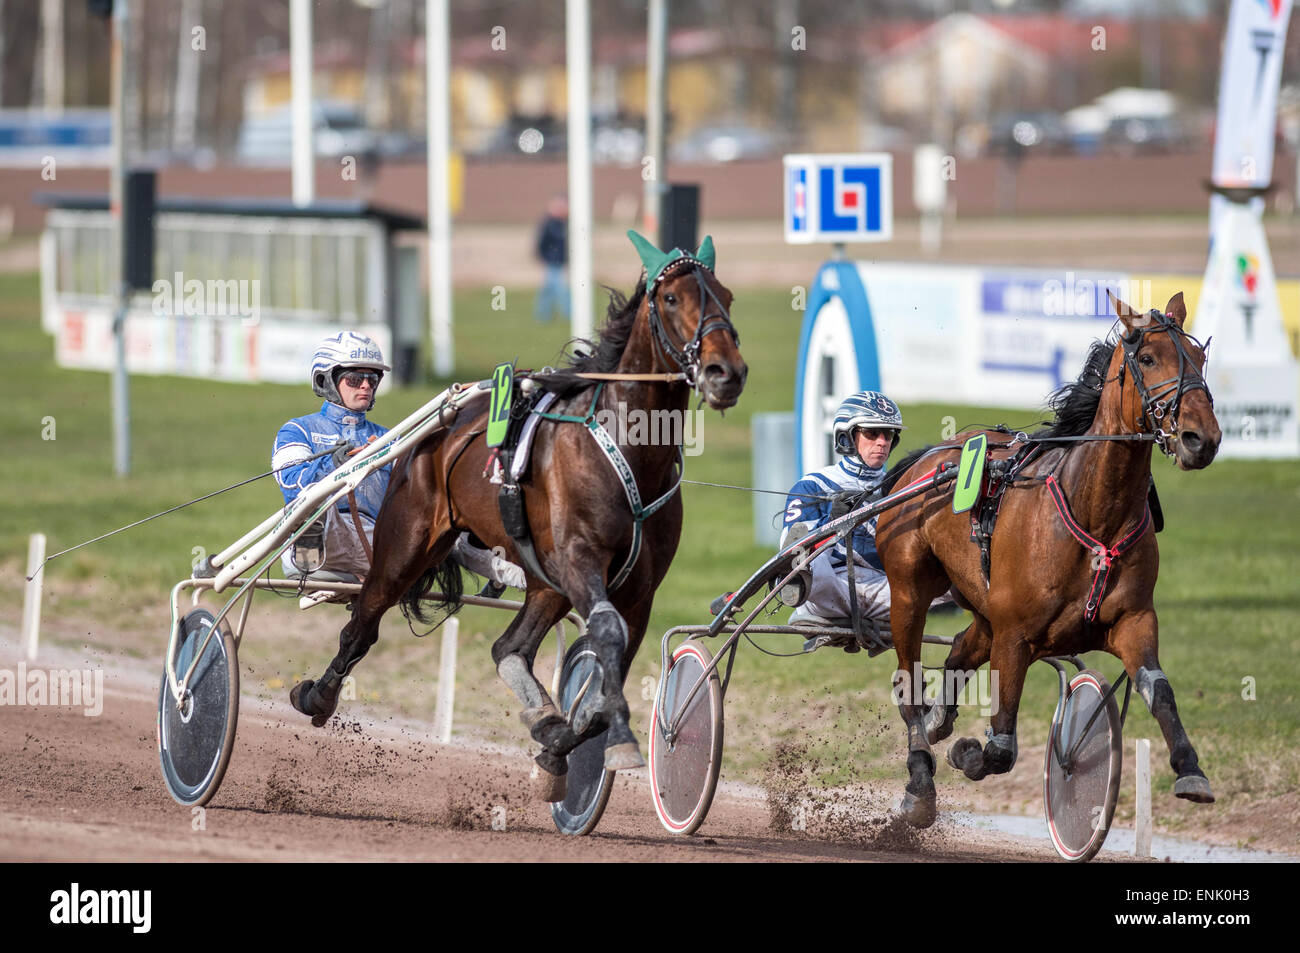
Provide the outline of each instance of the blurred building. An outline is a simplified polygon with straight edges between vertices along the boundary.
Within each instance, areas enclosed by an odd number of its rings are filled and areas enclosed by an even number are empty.
[[[1197,64],[1216,55],[1222,26],[1214,20],[1143,23],[1120,19],[1079,18],[1064,14],[986,15],[954,13],[939,19],[898,17],[809,26],[802,49],[791,49],[783,34],[751,24],[681,28],[669,32],[669,141],[677,143],[713,126],[726,125],[737,149],[759,140],[749,130],[766,133],[769,153],[796,141],[802,149],[904,148],[922,140],[956,144],[961,131],[987,142],[999,119],[1025,113],[1058,115],[1113,88],[1151,79],[1150,61],[1159,60],[1154,76],[1181,91],[1184,100],[1212,102],[1212,84],[1200,90],[1201,77],[1216,72]],[[458,146],[472,155],[562,151],[566,95],[563,33],[555,30],[521,42],[516,36],[486,32],[455,38],[451,84],[453,135]],[[366,79],[375,62],[363,43],[335,42],[316,48],[315,95],[358,107],[371,127],[421,135],[425,118],[423,38],[406,36],[391,40],[382,85]],[[645,37],[640,21],[626,21],[618,31],[593,35],[593,115],[598,127],[640,131],[645,107]],[[280,50],[253,55],[244,69],[244,119],[260,117],[285,107],[290,99],[288,51]],[[533,131],[533,149],[518,146],[524,131]]]

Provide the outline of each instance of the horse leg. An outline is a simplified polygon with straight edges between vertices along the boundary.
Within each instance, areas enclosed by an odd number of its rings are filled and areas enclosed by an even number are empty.
[[[567,754],[579,742],[568,723],[533,672],[533,665],[537,651],[546,634],[567,611],[567,600],[551,589],[528,591],[524,607],[493,646],[492,653],[498,674],[525,706],[519,716],[535,741],[543,745],[543,751],[536,757],[535,792],[539,799],[550,802],[563,800],[566,792]]]
[[[1017,758],[1016,723],[1019,703],[1027,670],[1032,658],[1026,642],[1004,636],[1001,640],[994,638],[990,655],[991,665],[991,676],[997,680],[998,707],[993,716],[989,741],[982,749],[976,738],[961,738],[949,748],[947,759],[952,766],[963,771],[970,780],[980,780],[989,774],[1001,774],[1011,771]]]
[[[910,825],[919,828],[928,828],[937,817],[937,798],[933,778],[935,762],[927,737],[920,671],[920,654],[924,624],[929,598],[919,602],[912,588],[892,587],[893,591],[890,611],[891,627],[897,659],[897,670],[894,675],[894,692],[908,733],[908,752],[907,763],[909,779],[898,811]]]
[[[991,646],[991,629],[987,620],[976,613],[970,625],[956,637],[945,663],[941,702],[929,708],[926,713],[925,724],[928,742],[932,745],[950,736],[959,713],[956,694],[956,680],[948,677],[948,673],[956,671],[970,672],[978,669],[989,661]],[[948,697],[950,687],[953,692],[953,698]]]
[[[605,752],[605,770],[616,771],[642,767],[645,763],[629,724],[630,713],[622,688],[629,650],[634,648],[626,620],[609,600],[604,580],[604,564],[597,564],[597,557],[589,551],[567,553],[563,585],[577,611],[587,619],[587,631],[595,646],[601,672],[598,689],[590,691],[570,717],[570,726],[578,742],[608,728]]]
[[[425,526],[408,524],[401,530],[388,536],[382,546],[377,544],[389,524],[383,518],[389,508],[385,507],[375,531],[374,562],[354,606],[352,617],[340,632],[338,653],[318,680],[307,679],[295,686],[290,695],[291,703],[296,710],[311,716],[313,726],[322,727],[335,712],[344,679],[377,640],[379,624],[383,614],[402,597],[430,566],[438,565],[448,558],[458,533],[450,530],[443,531],[430,545],[431,530]]]
[[[1174,790],[1175,796],[1199,803],[1213,803],[1215,799],[1208,779],[1198,765],[1198,757],[1179,718],[1172,686],[1160,667],[1158,656],[1157,620],[1153,610],[1124,615],[1112,629],[1110,637],[1111,649],[1122,661],[1130,678],[1162,730],[1170,755],[1170,763],[1177,776]]]

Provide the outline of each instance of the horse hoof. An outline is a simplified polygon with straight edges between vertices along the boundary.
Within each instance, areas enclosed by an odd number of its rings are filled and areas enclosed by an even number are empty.
[[[530,789],[536,800],[553,803],[563,801],[567,792],[567,774],[555,775],[544,769],[539,765],[534,763],[530,776]]]
[[[928,743],[932,745],[944,740],[951,735],[954,727],[955,717],[949,718],[946,706],[936,705],[928,709],[924,717],[924,726]]]
[[[307,679],[294,686],[290,693],[290,701],[293,708],[303,714],[312,715],[314,714],[313,710],[307,707],[304,700],[307,693],[309,693],[314,685],[314,680]]]
[[[948,750],[946,759],[950,766],[962,772],[971,780],[981,780],[986,774],[983,749],[978,740],[971,738],[961,738],[952,744]]]
[[[1208,779],[1202,775],[1186,775],[1177,779],[1174,788],[1174,792],[1177,797],[1189,800],[1195,803],[1214,803],[1215,799]]]
[[[635,742],[626,742],[605,748],[604,766],[607,771],[620,771],[644,767],[646,763],[640,753],[638,746]]]
[[[552,720],[563,721],[563,717],[553,703],[539,707],[522,709],[519,716],[522,723],[531,733],[535,727],[545,722]]]
[[[319,728],[324,726],[334,712],[337,702],[326,711],[321,711],[318,706],[319,698],[319,693],[312,694],[316,684],[314,680],[308,679],[299,683],[291,690],[290,697],[291,704],[294,709],[304,714],[312,716],[312,725]]]
[[[901,817],[909,824],[918,829],[924,829],[930,827],[937,818],[937,800],[933,794],[927,797],[919,797],[910,792],[906,791],[898,809]]]

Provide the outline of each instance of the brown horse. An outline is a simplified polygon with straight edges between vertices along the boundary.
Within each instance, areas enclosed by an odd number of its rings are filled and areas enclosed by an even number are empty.
[[[604,766],[611,771],[643,765],[621,687],[646,629],[654,596],[678,548],[683,509],[677,486],[681,446],[670,442],[617,441],[642,502],[673,494],[638,527],[621,478],[583,422],[541,423],[522,488],[524,508],[543,579],[530,568],[524,606],[492,648],[498,673],[525,706],[520,718],[544,749],[538,757],[541,796],[551,801],[563,799],[567,752],[608,727]],[[663,254],[635,236],[648,272],[629,301],[612,292],[607,322],[594,349],[555,374],[534,375],[539,385],[560,395],[550,411],[590,420],[608,414],[667,411],[686,414],[693,388],[716,410],[735,405],[748,375],[729,314],[733,294],[713,276],[713,248],[708,238],[696,254]],[[291,695],[294,706],[322,726],[335,709],[342,680],[377,639],[380,617],[399,600],[419,616],[419,602],[436,583],[450,612],[461,590],[459,568],[449,559],[454,542],[463,531],[527,566],[498,509],[498,488],[485,477],[493,463],[486,440],[487,398],[463,410],[453,426],[428,438],[396,467],[374,529],[374,563],[340,637],[340,650],[320,679],[299,684]],[[544,634],[573,607],[585,618],[603,673],[567,721],[531,670]],[[638,555],[621,585],[615,585],[639,530],[644,532]],[[580,374],[612,374],[660,378],[595,381]]]
[[[915,826],[927,827],[937,815],[930,745],[950,735],[957,712],[956,700],[947,696],[927,713],[911,683],[919,665],[923,626],[930,601],[951,588],[975,619],[954,641],[944,671],[971,671],[989,662],[997,678],[997,705],[987,746],[965,737],[951,746],[947,759],[973,779],[1010,771],[1017,756],[1016,717],[1027,668],[1035,659],[1103,650],[1117,656],[1163,731],[1177,778],[1175,795],[1197,802],[1213,802],[1211,789],[1180,720],[1169,681],[1160,667],[1153,596],[1158,570],[1158,545],[1149,524],[1148,495],[1153,441],[1184,470],[1206,468],[1215,457],[1221,436],[1203,376],[1204,349],[1183,331],[1186,312],[1181,292],[1160,312],[1138,315],[1119,299],[1109,298],[1123,326],[1119,341],[1095,343],[1080,379],[1054,396],[1055,423],[1026,440],[1009,441],[1007,432],[987,431],[992,458],[1035,449],[1006,486],[991,539],[987,579],[972,534],[971,514],[953,514],[948,493],[930,492],[880,515],[876,540],[892,592],[891,623],[902,689],[901,712],[908,729],[910,775],[900,812]],[[961,443],[913,453],[892,470],[886,485],[902,485],[928,469],[959,457]]]

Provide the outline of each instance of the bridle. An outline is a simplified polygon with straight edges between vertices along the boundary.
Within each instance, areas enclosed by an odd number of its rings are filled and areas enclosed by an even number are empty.
[[[1204,391],[1213,408],[1213,399],[1201,370],[1187,350],[1186,344],[1189,340],[1205,353],[1210,341],[1203,345],[1184,331],[1170,315],[1154,309],[1149,312],[1146,326],[1133,329],[1120,339],[1125,358],[1116,377],[1122,388],[1126,367],[1131,374],[1141,402],[1140,411],[1134,422],[1136,427],[1149,434],[1165,455],[1173,457],[1172,441],[1177,438],[1179,409],[1183,395],[1196,390]],[[1179,361],[1177,375],[1150,386],[1146,384],[1137,358],[1147,334],[1160,331],[1170,333]],[[1169,430],[1162,429],[1166,422]]]
[[[656,347],[675,366],[690,387],[697,388],[700,369],[700,353],[704,337],[716,330],[724,330],[730,333],[735,346],[739,347],[739,335],[731,321],[727,308],[705,279],[704,272],[709,269],[705,263],[691,256],[684,256],[672,261],[657,277],[647,291],[650,327]],[[657,288],[666,279],[684,272],[689,268],[694,275],[698,285],[700,317],[692,340],[679,347],[671,340],[657,306]]]

